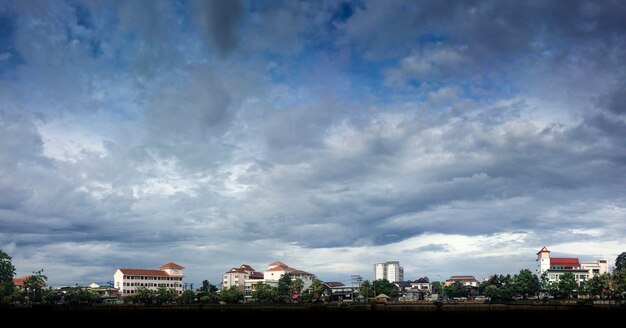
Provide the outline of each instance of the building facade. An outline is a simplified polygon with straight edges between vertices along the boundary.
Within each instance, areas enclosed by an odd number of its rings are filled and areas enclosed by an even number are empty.
[[[279,280],[284,274],[289,273],[291,276],[292,280],[299,279],[303,280],[303,286],[302,291],[306,290],[313,282],[316,278],[316,276],[310,273],[290,267],[280,261],[276,261],[268,265],[268,269],[263,274],[263,279],[249,279],[245,280],[244,295],[246,301],[251,300],[252,294],[256,289],[256,285],[259,283],[264,283],[273,286],[277,286]]]
[[[123,297],[135,295],[138,289],[145,288],[156,291],[159,287],[163,287],[174,290],[176,294],[180,295],[183,291],[183,267],[175,263],[171,262],[161,266],[158,270],[144,269],[137,269],[119,268],[114,275],[114,286]]]
[[[243,292],[245,291],[245,281],[252,279],[263,279],[263,273],[255,271],[251,266],[243,263],[240,267],[236,268],[232,268],[228,271],[224,273],[222,281],[222,289],[227,289],[233,286],[237,286],[238,289]]]
[[[545,274],[549,282],[554,283],[558,282],[563,274],[568,273],[572,273],[579,284],[582,285],[585,281],[594,276],[608,273],[608,264],[606,259],[600,259],[593,262],[580,262],[578,258],[563,258],[551,257],[550,252],[545,246],[537,254],[537,275],[540,277]]]
[[[392,283],[404,280],[404,272],[403,268],[398,261],[390,261],[382,263],[377,263],[373,265],[374,269],[374,280],[378,280],[385,279]]]
[[[464,286],[477,287],[479,287],[480,283],[474,276],[468,275],[456,275],[458,276],[453,276],[444,282],[444,286],[448,286],[458,281],[459,282]]]

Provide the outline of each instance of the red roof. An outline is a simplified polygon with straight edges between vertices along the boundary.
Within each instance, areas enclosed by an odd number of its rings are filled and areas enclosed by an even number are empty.
[[[254,271],[254,270],[251,266],[246,264],[243,264],[239,267],[242,269],[250,271]]]
[[[262,272],[258,272],[254,271],[256,272],[252,272],[249,277],[251,279],[262,279],[264,278],[264,274]]]
[[[537,254],[544,252],[546,252],[550,253],[550,251],[544,246]]]
[[[119,270],[125,275],[131,275],[152,276],[169,277],[172,275],[170,275],[166,272],[162,270],[158,270],[138,269],[134,269],[120,268]]]
[[[171,262],[160,267],[160,269],[183,269],[185,268],[175,263]]]
[[[554,266],[573,267],[580,267],[579,259],[577,258],[550,258],[550,266]]]
[[[25,280],[30,277],[30,275],[26,275],[21,277],[15,278],[13,278],[13,283],[14,285],[19,287],[23,287],[24,283],[24,279]]]
[[[242,268],[232,268],[227,272],[224,274],[233,273],[240,273],[247,274],[248,272]]]

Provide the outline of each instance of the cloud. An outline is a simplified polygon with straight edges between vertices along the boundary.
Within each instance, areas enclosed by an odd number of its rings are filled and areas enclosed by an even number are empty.
[[[620,19],[625,6],[584,2],[518,3],[376,2],[256,3],[230,2],[140,2],[108,3],[88,1],[0,5],[0,238],[0,248],[13,255],[20,274],[44,267],[54,285],[109,279],[117,266],[156,267],[172,260],[186,266],[189,282],[216,281],[224,270],[246,262],[259,269],[276,259],[331,280],[346,280],[351,273],[369,278],[372,262],[400,259],[410,279],[426,275],[439,281],[452,274],[475,274],[479,279],[493,273],[513,273],[524,267],[533,267],[535,250],[545,245],[555,252],[571,253],[586,259],[613,257],[623,249],[625,155],[623,96],[624,27]],[[68,264],[80,268],[68,274],[65,269]]]

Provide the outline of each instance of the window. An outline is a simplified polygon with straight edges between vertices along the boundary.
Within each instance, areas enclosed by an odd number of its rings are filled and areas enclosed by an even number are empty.
[[[599,274],[599,269],[594,269],[591,271],[595,274]]]

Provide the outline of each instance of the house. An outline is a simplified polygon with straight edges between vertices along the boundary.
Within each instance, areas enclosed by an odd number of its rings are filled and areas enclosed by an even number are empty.
[[[118,268],[114,275],[114,286],[123,297],[135,295],[139,288],[146,288],[152,290],[156,290],[160,287],[164,287],[169,289],[173,289],[177,295],[182,294],[183,288],[183,283],[182,281],[184,277],[183,272],[184,267],[172,262],[162,265],[158,270],[146,269],[136,269]]]
[[[232,286],[236,286],[240,291],[244,292],[245,288],[245,281],[251,279],[263,279],[263,273],[255,271],[251,266],[243,263],[240,267],[236,268],[232,268],[228,271],[223,274],[222,285],[222,289],[227,289]]]
[[[24,285],[24,281],[30,277],[30,275],[25,275],[17,278],[13,278],[13,285],[17,287],[23,287]]]
[[[561,276],[566,273],[572,273],[579,284],[581,285],[587,280],[593,276],[608,273],[608,264],[606,259],[599,259],[594,262],[580,262],[578,258],[551,257],[550,252],[545,246],[537,253],[537,275],[540,277],[545,274],[550,282],[554,283],[559,281]]]
[[[347,286],[340,282],[326,282],[322,283],[330,290],[330,301],[351,301],[355,299],[359,294],[359,287],[353,286]]]
[[[468,275],[456,275],[449,278],[449,279],[444,282],[444,286],[448,286],[458,281],[459,283],[460,281],[463,286],[478,287],[479,287],[480,283],[474,276]]]
[[[377,263],[373,265],[374,269],[374,280],[379,280],[386,279],[390,282],[404,281],[404,272],[403,268],[398,261],[389,261],[382,263]]]
[[[402,301],[411,301],[422,300],[427,299],[432,290],[432,286],[427,278],[421,278],[414,281],[395,282],[401,295],[399,299]]]

